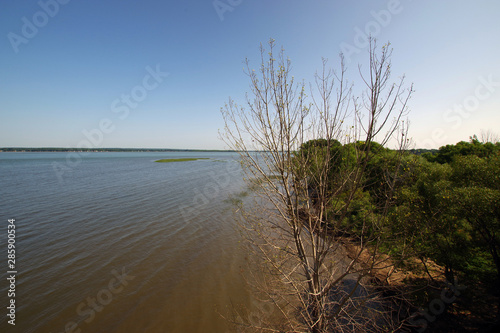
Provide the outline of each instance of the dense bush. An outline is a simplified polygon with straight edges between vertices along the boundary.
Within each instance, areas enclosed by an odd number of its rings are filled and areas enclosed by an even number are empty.
[[[345,184],[346,191],[335,196],[332,201],[327,223],[339,225],[351,235],[362,237],[372,232],[374,223],[387,239],[386,250],[395,255],[404,247],[410,247],[414,255],[423,259],[431,259],[444,267],[447,279],[452,281],[456,273],[460,272],[472,280],[497,285],[500,291],[500,144],[480,143],[474,135],[470,141],[442,147],[435,153],[426,152],[421,155],[387,149],[373,142],[370,147],[365,147],[363,141],[344,145],[336,141],[328,155],[324,150],[327,145],[324,140],[309,141],[301,147],[302,151],[314,152],[314,156],[327,156],[334,160],[331,169],[332,189],[345,180],[338,170],[348,170],[348,166],[356,161],[354,153],[373,154],[364,168],[363,185],[351,198],[347,198],[349,184]],[[342,221],[335,221],[347,200],[352,201]],[[316,172],[314,161],[310,161],[310,172]],[[311,184],[311,193],[314,193],[314,184]],[[318,150],[323,150],[323,154],[317,154]]]

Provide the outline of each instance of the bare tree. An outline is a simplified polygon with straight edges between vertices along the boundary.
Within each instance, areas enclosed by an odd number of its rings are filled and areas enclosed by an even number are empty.
[[[489,129],[487,130],[483,130],[485,129],[481,130],[481,141],[484,143],[490,142],[491,143],[496,143],[500,142],[500,138],[498,134]]]
[[[275,43],[272,39],[267,50],[261,44],[261,67],[253,71],[247,59],[246,70],[251,82],[251,90],[245,107],[239,106],[231,98],[222,110],[226,128],[221,135],[229,147],[239,152],[246,178],[259,195],[250,207],[241,207],[244,228],[254,250],[262,260],[267,279],[261,280],[261,289],[279,310],[285,319],[278,328],[269,324],[251,325],[264,331],[318,332],[377,330],[382,307],[367,302],[366,291],[362,286],[364,278],[387,265],[378,254],[378,246],[381,241],[384,219],[368,215],[364,217],[361,236],[356,237],[355,251],[348,256],[342,243],[350,234],[349,226],[344,223],[352,201],[363,187],[365,171],[373,155],[375,140],[384,145],[395,136],[402,152],[407,143],[405,126],[401,127],[412,88],[404,89],[404,77],[397,84],[390,82],[390,52],[388,44],[377,50],[375,41],[370,41],[369,66],[366,75],[359,66],[359,72],[366,87],[365,93],[359,98],[354,97],[352,86],[347,83],[344,60],[341,55],[339,72],[329,70],[324,59],[322,71],[316,75],[315,84],[311,86],[311,97],[306,96],[306,84],[297,82],[291,74],[291,61],[285,57],[283,49],[277,52]],[[386,174],[386,197],[381,216],[387,213],[399,170],[399,163],[396,169]]]

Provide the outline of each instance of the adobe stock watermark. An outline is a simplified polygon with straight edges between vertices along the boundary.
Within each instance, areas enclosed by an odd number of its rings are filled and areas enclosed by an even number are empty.
[[[246,316],[246,320],[239,315],[235,318],[234,324],[238,326],[237,332],[241,332],[241,328],[258,328],[263,327],[263,324],[265,324],[264,318],[270,318],[274,311],[274,307],[268,302],[262,300],[256,299],[252,299],[251,303],[253,310]],[[230,333],[227,330],[226,333]]]
[[[82,133],[85,138],[78,143],[74,152],[69,152],[66,156],[65,163],[57,162],[52,162],[52,167],[60,184],[64,182],[63,176],[82,163],[82,158],[89,154],[91,149],[100,148],[104,140],[105,135],[111,134],[116,128],[116,119],[102,118],[96,127],[89,130],[83,128]],[[110,106],[111,112],[117,116],[118,120],[125,120],[130,114],[131,109],[137,108],[141,102],[145,100],[150,92],[159,87],[169,74],[168,72],[163,72],[160,68],[160,64],[157,64],[154,70],[150,65],[145,68],[146,73],[144,76],[141,83],[133,87],[129,93],[123,93],[120,97],[113,100]]]
[[[453,284],[446,280],[446,287],[441,290],[440,297],[432,300],[429,304],[427,309],[421,309],[416,313],[413,314],[410,319],[409,322],[419,333],[424,332],[427,328],[429,322],[434,322],[438,316],[442,314],[446,309],[446,307],[453,303],[461,293],[466,287],[458,284],[456,278]]]
[[[479,83],[476,87],[473,92],[464,98],[461,103],[454,104],[451,108],[447,109],[443,114],[443,118],[446,123],[451,124],[451,128],[454,130],[458,130],[462,125],[464,120],[470,118],[479,108],[482,101],[485,101],[491,97],[497,90],[500,86],[500,81],[494,81],[493,75],[489,74],[486,79],[483,75],[478,78]],[[431,134],[431,138],[422,141],[420,145],[424,148],[430,149],[441,146],[447,139],[446,132],[441,126],[433,130]]]
[[[78,333],[82,332],[81,326],[83,323],[90,324],[95,318],[97,314],[103,311],[105,306],[109,305],[117,294],[121,293],[128,283],[136,278],[125,272],[125,267],[123,267],[121,273],[114,269],[110,272],[113,276],[109,281],[106,287],[97,292],[94,297],[89,296],[82,302],[78,304],[75,310],[80,319],[78,323],[74,321],[68,321],[65,325],[64,330],[59,333]]]
[[[209,172],[210,181],[203,187],[203,191],[196,187],[193,191],[194,192],[192,201],[186,205],[179,206],[180,213],[183,217],[184,221],[188,222],[189,221],[200,214],[202,208],[206,206],[220,194],[223,189],[228,187],[231,183],[231,178],[240,168],[239,164],[231,161],[225,162],[226,166],[222,171],[222,173],[218,174],[213,171]]]
[[[370,38],[376,38],[381,33],[382,29],[387,27],[391,22],[394,16],[398,15],[404,10],[400,0],[389,0],[385,9],[377,11],[373,10],[369,12],[374,19],[367,22],[362,29],[357,26],[353,28],[355,33],[353,40],[353,44],[342,42],[340,46],[341,51],[348,63],[351,61],[351,57],[355,54],[359,54],[364,49],[369,48]]]
[[[41,10],[34,13],[30,18],[23,16],[21,19],[22,24],[20,34],[13,32],[8,32],[7,37],[16,55],[19,51],[19,46],[22,44],[28,44],[30,40],[36,37],[40,29],[44,27],[49,23],[50,19],[55,17],[59,13],[61,6],[68,4],[71,0],[41,0],[37,2]]]
[[[243,3],[243,0],[216,0],[212,2],[214,8],[216,12],[219,17],[220,21],[224,21],[224,14],[227,12],[231,12],[237,7]]]

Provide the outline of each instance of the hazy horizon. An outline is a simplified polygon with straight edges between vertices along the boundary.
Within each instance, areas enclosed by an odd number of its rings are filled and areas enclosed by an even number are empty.
[[[293,75],[309,84],[325,57],[333,69],[339,69],[338,53],[343,52],[348,64],[347,76],[357,92],[364,86],[357,72],[359,63],[365,70],[368,57],[367,34],[376,37],[380,46],[390,40],[392,49],[392,80],[405,75],[407,85],[414,84],[415,91],[409,104],[410,135],[415,141],[414,148],[435,148],[465,140],[484,129],[500,133],[500,68],[497,63],[500,46],[498,41],[500,3],[495,1],[460,1],[420,2],[405,0],[343,2],[339,1],[206,1],[192,0],[170,3],[152,1],[134,2],[102,1],[31,0],[22,2],[1,2],[0,8],[1,51],[0,56],[0,147],[167,147],[171,149],[195,149],[224,150],[227,146],[217,137],[224,124],[219,111],[230,96],[242,105],[245,101],[245,92],[250,91],[248,78],[243,71],[243,59],[248,58],[253,69],[260,66],[259,43],[266,44],[271,36],[292,61]]]

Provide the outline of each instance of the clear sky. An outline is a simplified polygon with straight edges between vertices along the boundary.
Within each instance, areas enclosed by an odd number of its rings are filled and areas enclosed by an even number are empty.
[[[295,77],[310,81],[315,71],[320,69],[322,57],[328,58],[333,67],[337,67],[339,51],[344,50],[352,68],[367,60],[367,50],[363,44],[363,35],[367,30],[382,43],[390,41],[394,50],[392,59],[394,79],[405,73],[409,85],[413,81],[415,92],[410,102],[411,135],[419,147],[433,148],[467,139],[483,129],[500,133],[500,1],[443,0],[437,1],[395,0],[385,1],[363,0],[354,1],[338,0],[183,0],[171,1],[149,0],[138,1],[124,0],[2,0],[0,4],[0,147],[74,147],[78,146],[113,147],[224,149],[224,145],[218,138],[218,129],[223,127],[220,109],[230,96],[242,102],[250,83],[243,71],[243,61],[247,56],[256,69],[259,64],[258,46],[271,38],[284,47],[293,64]],[[359,75],[348,78],[360,87]]]

